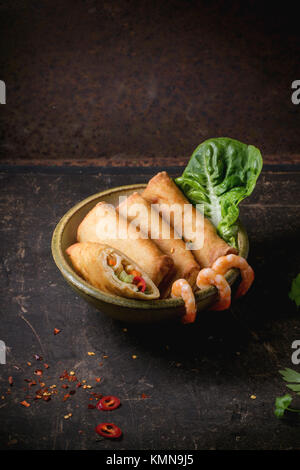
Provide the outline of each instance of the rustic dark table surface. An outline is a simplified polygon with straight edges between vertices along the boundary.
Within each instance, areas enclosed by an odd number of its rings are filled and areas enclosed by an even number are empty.
[[[177,324],[138,326],[115,322],[89,305],[68,287],[53,262],[50,247],[52,233],[61,216],[77,202],[93,193],[120,185],[146,181],[156,172],[157,168],[82,168],[2,167],[0,175],[2,188],[1,205],[1,307],[0,338],[7,345],[7,363],[0,365],[0,449],[9,449],[299,449],[300,420],[296,417],[276,418],[273,412],[275,398],[288,392],[277,370],[291,366],[292,342],[300,337],[299,311],[288,297],[291,280],[299,271],[299,232],[300,168],[295,166],[265,166],[254,194],[241,206],[241,217],[248,231],[250,240],[250,261],[256,272],[256,282],[246,297],[235,303],[229,311],[199,315],[197,324],[184,327]],[[122,428],[124,435],[121,441],[98,440],[93,428],[101,421],[113,421]],[[121,399],[122,407],[107,415],[87,405],[97,403],[94,394],[115,394]],[[49,401],[33,400],[39,385],[32,386],[23,379],[41,380],[50,391],[58,390]],[[73,371],[83,386],[59,378],[64,371]],[[181,168],[169,168],[170,175],[179,175]],[[37,369],[44,370],[41,378],[33,373]],[[19,403],[25,399],[31,406],[26,408]],[[13,386],[7,382],[10,375],[13,379]],[[35,353],[43,357],[41,361],[36,360]],[[54,336],[54,327],[62,331]],[[68,389],[61,388],[68,383]]]

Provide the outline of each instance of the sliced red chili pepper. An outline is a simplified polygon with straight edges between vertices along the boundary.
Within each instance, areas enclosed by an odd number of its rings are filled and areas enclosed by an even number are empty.
[[[106,410],[113,410],[119,407],[120,405],[120,399],[114,396],[105,396],[100,399],[100,401],[96,404],[97,409]]]
[[[121,437],[122,433],[121,429],[113,423],[102,423],[98,425],[97,425],[95,429],[95,432],[100,435],[107,438],[117,438]]]
[[[138,287],[139,291],[144,292],[145,292],[147,286],[145,281],[142,277],[138,276],[135,276],[132,282]]]

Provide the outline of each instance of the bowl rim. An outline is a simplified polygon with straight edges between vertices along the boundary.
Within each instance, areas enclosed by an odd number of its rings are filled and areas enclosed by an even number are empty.
[[[61,243],[65,228],[67,224],[76,213],[80,209],[89,203],[100,198],[103,198],[116,192],[141,189],[146,187],[147,183],[135,183],[137,184],[126,185],[112,188],[89,196],[76,204],[67,211],[61,218],[54,229],[51,242],[51,249],[53,258],[56,265],[68,282],[88,296],[107,303],[129,308],[137,309],[153,309],[176,308],[184,306],[184,301],[180,298],[174,298],[146,300],[131,299],[104,292],[92,286],[80,277],[71,267],[66,260],[61,247]],[[249,245],[247,233],[239,219],[238,221],[239,229],[238,234],[239,254],[247,259],[249,249]],[[217,289],[214,285],[195,293],[196,302],[217,295]],[[231,286],[239,275],[239,269],[231,269],[226,273],[225,278]]]

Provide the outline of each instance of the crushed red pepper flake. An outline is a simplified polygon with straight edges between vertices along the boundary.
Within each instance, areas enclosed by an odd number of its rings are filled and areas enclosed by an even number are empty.
[[[35,399],[43,399],[45,401],[49,401],[51,398],[51,394],[53,393],[49,392],[49,391],[47,387],[44,387],[36,391],[36,394]]]
[[[24,400],[21,402],[19,403],[25,407],[30,407],[31,405],[25,400]]]
[[[103,396],[103,394],[97,393],[92,393],[93,397],[98,400],[102,398]]]
[[[73,376],[69,376],[68,380],[69,382],[73,382],[78,381],[77,377],[75,375]]]
[[[59,376],[60,380],[62,380],[66,379],[70,382],[77,382],[78,380],[78,378],[76,376],[74,371],[71,371],[69,374],[67,370],[66,370]]]
[[[141,396],[142,399],[145,399],[150,397],[144,393],[142,393]]]
[[[60,333],[62,331],[60,329],[56,328],[54,328],[54,335],[56,335]]]
[[[10,376],[8,377],[8,381],[11,387],[13,384],[13,378],[14,377]]]
[[[29,395],[25,396],[26,399],[19,403],[26,408],[32,405],[26,401],[33,398],[36,400],[42,400],[46,402],[50,400],[53,394],[58,394],[58,390],[56,390],[56,385],[54,384],[46,388],[46,384],[39,378],[38,381],[41,388],[35,392],[33,397]],[[70,371],[64,370],[62,374],[59,376],[60,380],[66,380],[69,382],[78,382],[74,385],[76,389],[83,386],[83,388],[88,389],[92,388],[92,385],[86,384],[86,380],[79,381],[74,371]],[[95,399],[97,400],[101,399],[104,395],[97,393],[90,393],[90,401]],[[63,401],[65,401],[77,392],[75,389],[71,390],[63,396]],[[24,381],[28,383],[28,388],[38,384],[34,379],[24,379]],[[34,374],[40,377],[43,375],[43,370],[39,369],[35,369]],[[37,360],[40,361],[44,358],[36,354],[32,356]],[[95,409],[97,406],[89,402],[88,407],[90,409]],[[95,382],[100,383],[103,377],[95,377]],[[70,386],[66,384],[62,384],[61,387],[66,390]],[[72,412],[64,416],[65,419],[69,419],[72,415]],[[9,382],[12,386],[13,381],[13,377],[9,377]],[[45,363],[43,365],[45,369],[49,368],[49,364]],[[62,330],[56,329],[54,334],[57,334]],[[148,398],[147,394],[142,394],[142,398]],[[27,366],[32,365],[31,361],[27,361]],[[103,355],[104,359],[108,358],[108,355]],[[89,352],[89,355],[93,355],[96,353]],[[28,393],[28,389],[24,388],[24,391]],[[100,362],[99,365],[102,366],[104,362]],[[8,388],[7,394],[11,393]],[[16,370],[21,368],[15,366]],[[2,395],[2,400],[6,397]],[[79,431],[79,433],[83,433],[83,431]]]

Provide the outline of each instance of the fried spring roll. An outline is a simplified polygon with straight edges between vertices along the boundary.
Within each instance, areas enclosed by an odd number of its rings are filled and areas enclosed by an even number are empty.
[[[221,256],[233,253],[236,254],[237,250],[229,245],[222,239],[218,236],[215,228],[211,222],[204,216],[199,217],[199,211],[192,205],[192,219],[186,221],[182,224],[184,205],[190,204],[181,191],[166,172],[159,173],[150,180],[142,195],[146,200],[153,204],[162,204],[162,216],[170,219],[170,222],[178,233],[182,233],[183,238],[186,242],[190,242],[190,234],[195,230],[194,221],[197,217],[198,223],[197,230],[201,230],[203,235],[203,241],[202,248],[196,249],[192,251],[194,256],[202,268],[211,266],[215,260]],[[171,218],[167,207],[174,204],[174,209]]]
[[[173,282],[178,279],[182,278],[188,281],[192,288],[196,288],[196,279],[200,268],[191,251],[187,250],[184,242],[179,235],[175,233],[174,228],[168,224],[146,199],[143,198],[139,193],[135,192],[119,205],[117,209],[121,215],[137,225],[144,233],[148,233],[148,235],[160,249],[163,252],[171,256],[174,262],[175,271],[170,281],[169,292]]]
[[[146,273],[132,260],[114,248],[98,243],[86,242],[84,243],[76,243],[69,247],[66,251],[70,258],[73,266],[78,274],[93,286],[103,291],[123,297],[145,300],[155,299],[159,298],[160,294],[158,289]]]
[[[140,231],[135,230],[133,226],[127,220],[120,216],[113,206],[104,202],[100,202],[89,212],[78,227],[77,236],[78,242],[98,242],[106,244],[120,251],[133,260],[145,271],[158,288],[162,287],[164,279],[170,276],[174,267],[174,263],[171,257],[166,255],[144,234]]]

